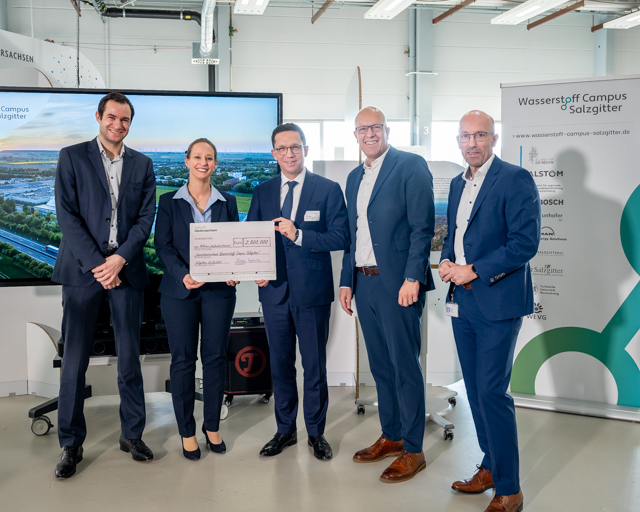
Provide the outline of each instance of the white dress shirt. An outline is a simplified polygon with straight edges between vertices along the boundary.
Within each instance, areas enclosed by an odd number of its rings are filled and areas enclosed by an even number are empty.
[[[113,161],[108,157],[100,141],[99,137],[95,137],[100,152],[107,178],[111,202],[111,220],[108,247],[112,250],[118,248],[117,231],[118,220],[117,217],[117,205],[123,165],[123,159],[125,148],[123,144],[119,155]]]
[[[293,188],[293,201],[290,221],[295,219],[306,174],[307,170],[305,169],[293,180],[289,180],[282,171],[281,174],[280,205],[281,210],[289,190],[289,186],[286,184],[290,181],[295,181],[299,184]],[[296,245],[301,246],[303,233],[300,229],[298,238],[295,242]]]
[[[467,265],[464,250],[464,237],[475,202],[482,185],[485,177],[496,155],[492,155],[476,172],[473,177],[469,166],[462,177],[466,183],[462,193],[456,216],[456,226],[454,244],[455,263],[459,265]]]
[[[389,149],[386,150],[383,154],[372,162],[370,166],[364,163],[364,173],[358,190],[357,201],[356,238],[355,267],[362,267],[377,266],[370,233],[367,211],[372,192],[380,170]]]

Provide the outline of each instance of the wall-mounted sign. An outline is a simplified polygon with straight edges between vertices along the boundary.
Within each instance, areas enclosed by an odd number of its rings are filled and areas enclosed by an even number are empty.
[[[75,49],[21,35],[6,31],[0,30],[0,69],[8,69],[20,67],[28,67],[37,69],[53,87],[74,88],[77,84],[77,57]],[[80,88],[104,88],[105,84],[103,78],[90,60],[80,53],[79,59],[80,73]]]

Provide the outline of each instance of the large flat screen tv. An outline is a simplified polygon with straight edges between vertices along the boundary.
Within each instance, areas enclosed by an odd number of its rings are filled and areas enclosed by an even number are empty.
[[[108,90],[10,88],[0,87],[0,286],[48,284],[62,235],[56,221],[54,191],[55,175],[59,151],[63,147],[96,138],[98,130],[95,114],[100,99]],[[218,151],[218,167],[210,180],[219,189],[236,195],[241,219],[246,218],[252,192],[257,184],[277,174],[277,166],[271,154],[270,132],[282,121],[282,94],[209,93],[160,91],[125,91],[136,111],[125,145],[144,153],[152,159],[157,182],[156,200],[162,194],[178,188],[187,181],[188,171],[184,164],[185,151],[191,141],[204,136],[214,142]],[[162,267],[155,253],[153,232],[144,250],[149,274],[162,274]]]

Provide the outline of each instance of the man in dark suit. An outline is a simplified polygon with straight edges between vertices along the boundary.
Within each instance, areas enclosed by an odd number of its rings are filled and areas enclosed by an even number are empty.
[[[277,432],[259,453],[264,456],[278,455],[284,448],[297,442],[296,423],[298,400],[295,364],[297,335],[304,371],[304,391],[303,406],[309,444],[318,459],[332,459],[332,450],[324,435],[328,398],[326,367],[326,346],[328,338],[331,303],[335,299],[330,251],[343,250],[348,247],[347,214],[342,191],[337,183],[309,172],[304,168],[304,159],[308,151],[303,131],[292,122],[277,126],[272,135],[273,155],[280,167],[281,174],[255,188],[247,221],[274,221],[281,236],[277,236],[276,251],[277,279],[273,281],[257,281],[269,344],[274,391]]]
[[[424,382],[419,361],[421,343],[420,322],[427,291],[434,288],[429,261],[431,241],[434,235],[435,213],[432,177],[425,160],[416,155],[396,150],[388,144],[389,131],[384,114],[376,107],[366,107],[357,114],[355,135],[367,160],[351,172],[347,180],[346,192],[351,240],[350,250],[345,252],[340,283],[340,302],[344,311],[352,315],[351,301],[354,296],[366,344],[370,366],[377,388],[382,435],[373,445],[354,454],[355,462],[376,462],[391,456],[398,458],[381,474],[381,481],[390,483],[408,480],[427,466],[422,448],[425,424],[425,403]]]
[[[519,460],[515,411],[512,398],[507,394],[517,336],[522,324],[522,317],[534,311],[533,293],[529,261],[537,253],[541,230],[541,212],[539,196],[534,180],[526,170],[502,161],[491,152],[497,141],[493,119],[482,111],[471,111],[461,118],[457,140],[469,168],[451,181],[447,216],[448,233],[444,243],[439,271],[441,278],[451,284],[447,300],[447,310],[452,319],[453,331],[480,447],[485,455],[473,478],[454,482],[453,489],[465,493],[480,493],[495,486],[496,495],[485,512],[520,512],[523,507],[523,497],[519,480]]]
[[[54,472],[57,478],[67,478],[75,474],[76,464],[82,460],[86,426],[83,410],[83,390],[99,309],[105,293],[109,301],[118,357],[118,383],[121,401],[120,410],[121,427],[120,448],[140,461],[152,460],[153,454],[141,439],[145,423],[145,409],[142,377],[139,359],[143,289],[148,283],[143,248],[149,236],[155,213],[155,181],[151,159],[123,145],[134,115],[133,106],[123,94],[109,93],[99,103],[96,119],[99,124],[99,136],[91,141],[64,148],[60,152],[56,176],[55,191],[57,220],[63,235],[52,277],[55,282],[61,283],[63,304],[62,337],[64,348],[59,398],[58,423],[59,439],[63,452]]]

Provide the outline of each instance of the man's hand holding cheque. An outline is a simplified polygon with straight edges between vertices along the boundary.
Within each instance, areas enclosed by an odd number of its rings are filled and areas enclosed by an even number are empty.
[[[298,229],[296,227],[293,221],[290,220],[283,217],[280,217],[273,220],[274,223],[278,223],[275,226],[275,230],[292,241],[296,241]]]

